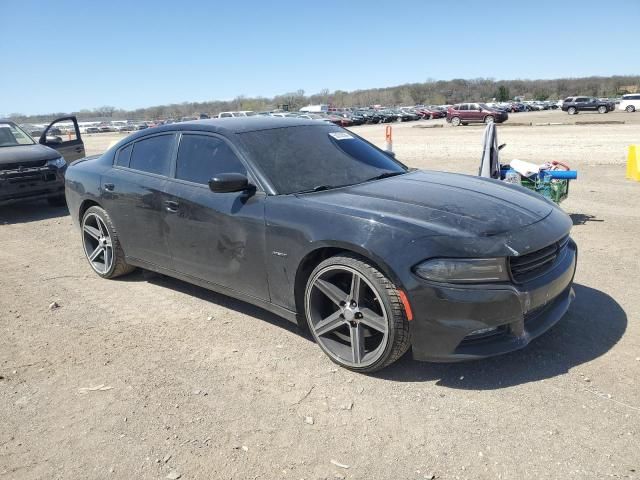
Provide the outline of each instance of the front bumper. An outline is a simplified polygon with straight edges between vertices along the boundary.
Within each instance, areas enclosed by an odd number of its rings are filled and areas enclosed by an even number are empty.
[[[574,296],[572,285],[577,259],[577,247],[571,239],[552,268],[543,275],[525,284],[457,286],[424,282],[421,287],[408,292],[415,318],[410,324],[413,357],[417,360],[441,362],[463,361],[504,354],[524,347],[558,322],[567,311]],[[486,333],[472,334],[486,329],[493,329]]]
[[[9,170],[0,170],[0,205],[6,205],[21,201],[43,199],[53,197],[64,196],[64,174],[66,170],[66,166],[59,168],[55,168],[46,166]]]

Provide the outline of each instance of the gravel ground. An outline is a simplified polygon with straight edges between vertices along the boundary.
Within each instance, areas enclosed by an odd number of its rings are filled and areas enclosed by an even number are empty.
[[[357,479],[638,478],[640,469],[640,319],[639,286],[640,183],[624,180],[626,145],[640,142],[639,114],[579,115],[571,120],[625,119],[625,125],[499,126],[499,141],[508,143],[502,157],[539,161],[554,159],[567,162],[581,173],[563,207],[574,219],[573,235],[580,249],[575,302],[564,320],[525,350],[498,358],[463,364],[416,363],[408,356],[376,375],[364,376],[335,367],[310,340],[288,322],[250,305],[165,277],[139,272],[117,281],[103,281],[90,271],[66,210],[35,203],[0,209],[0,479],[66,478],[300,479],[351,478]],[[394,146],[399,158],[411,166],[470,173],[478,171],[483,127],[413,128],[428,121],[394,126]],[[569,116],[557,112],[513,115],[515,121],[564,121]],[[117,135],[85,136],[88,154],[102,151]],[[381,146],[384,139],[384,126],[364,126],[353,129]]]

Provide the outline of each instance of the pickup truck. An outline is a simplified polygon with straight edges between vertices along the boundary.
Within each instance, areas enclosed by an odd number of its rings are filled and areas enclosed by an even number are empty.
[[[68,163],[85,156],[85,151],[76,117],[70,116],[56,119],[43,130],[38,142],[28,133],[13,121],[0,119],[0,206],[28,200],[47,199],[51,205],[61,206],[65,204],[64,187],[64,177]]]
[[[581,111],[596,111],[602,114],[615,110],[615,103],[610,101],[600,100],[594,97],[569,97],[564,100],[561,109],[571,115],[576,114]]]

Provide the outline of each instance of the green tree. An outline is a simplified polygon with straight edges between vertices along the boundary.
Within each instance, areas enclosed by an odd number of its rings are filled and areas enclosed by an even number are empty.
[[[510,100],[511,96],[510,93],[509,88],[504,85],[500,85],[495,95],[498,101],[502,102]]]

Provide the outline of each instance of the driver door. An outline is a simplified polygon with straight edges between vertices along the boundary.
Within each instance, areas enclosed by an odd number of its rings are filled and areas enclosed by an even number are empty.
[[[39,143],[56,150],[62,155],[68,164],[75,160],[85,157],[85,150],[77,120],[75,116],[60,117],[46,127],[39,140]]]
[[[225,139],[214,135],[193,132],[182,134],[176,160],[175,177],[168,180],[165,191],[167,195],[166,210],[167,239],[175,268],[178,272],[264,300],[269,300],[265,263],[265,234],[264,205],[266,195],[262,192],[245,192],[213,193],[207,183],[214,176],[221,173],[239,173],[250,176],[244,164]]]

